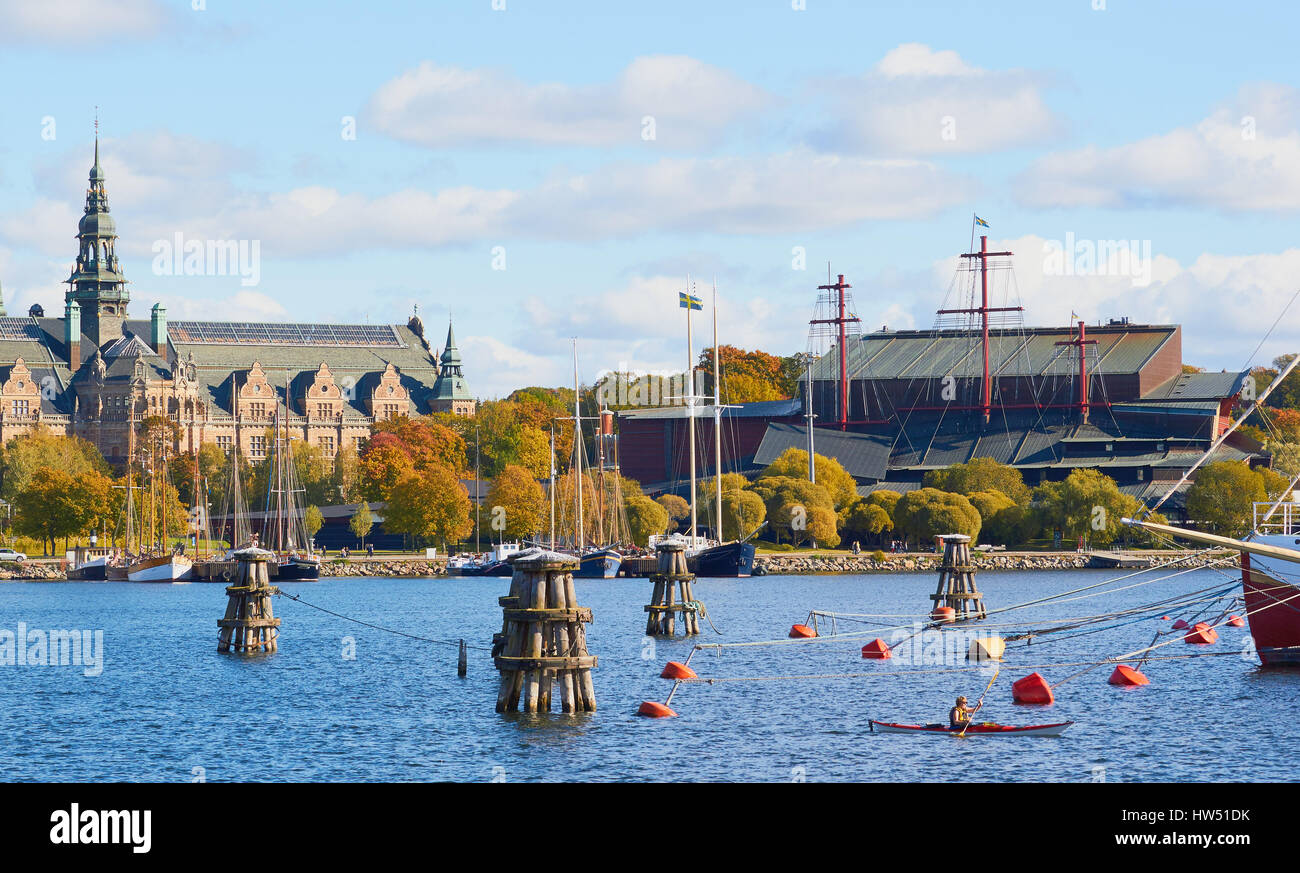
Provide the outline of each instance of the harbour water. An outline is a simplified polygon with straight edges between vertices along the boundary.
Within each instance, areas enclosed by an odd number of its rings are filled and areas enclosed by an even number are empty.
[[[456,678],[456,649],[380,632],[277,597],[274,608],[284,622],[278,654],[257,658],[217,654],[217,621],[226,605],[223,586],[110,583],[8,583],[0,585],[0,628],[103,630],[104,666],[96,677],[75,666],[0,666],[1,770],[6,781],[232,781],[249,780],[340,781],[734,780],[745,781],[1153,781],[1286,780],[1292,776],[1286,755],[1300,694],[1300,672],[1264,671],[1247,651],[1248,631],[1224,626],[1214,650],[1230,655],[1149,663],[1150,687],[1123,689],[1107,685],[1105,666],[1061,685],[1051,707],[1013,706],[1009,687],[1023,665],[1087,661],[1147,646],[1162,622],[1149,618],[1090,634],[1041,637],[1028,649],[1013,643],[980,718],[1020,724],[1076,720],[1062,739],[872,735],[867,719],[942,722],[956,694],[977,698],[992,674],[975,670],[912,675],[687,685],[672,700],[679,719],[647,720],[633,715],[642,699],[663,700],[671,684],[657,676],[666,660],[684,660],[694,642],[646,640],[643,633],[650,585],[644,580],[577,580],[578,600],[595,611],[587,642],[601,662],[594,675],[599,712],[585,716],[496,714],[497,675],[486,649],[499,626],[506,579],[362,579],[296,585],[286,590],[326,609],[424,637],[467,640],[472,646],[467,679]],[[706,627],[701,643],[780,639],[813,608],[852,613],[914,614],[928,609],[935,576],[926,574],[699,580],[696,591],[723,636]],[[692,663],[702,676],[746,677],[889,672],[919,668],[905,660],[865,661],[859,655],[863,637],[697,653]],[[1199,571],[1100,597],[1037,606],[989,619],[1025,627],[1044,620],[1101,613],[1234,581],[1233,572]],[[991,609],[1103,581],[1113,571],[981,573],[977,580]],[[1181,655],[1208,650],[1178,641],[1155,653]],[[1054,683],[1082,668],[1061,666],[1040,670]],[[841,622],[840,631],[867,629]]]

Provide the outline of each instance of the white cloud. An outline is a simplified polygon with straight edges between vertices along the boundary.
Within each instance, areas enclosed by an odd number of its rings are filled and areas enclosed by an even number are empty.
[[[654,144],[674,148],[692,147],[714,142],[771,102],[767,93],[726,71],[689,57],[657,55],[636,58],[612,83],[593,85],[524,82],[503,71],[440,66],[428,61],[382,85],[369,100],[364,117],[380,131],[396,139],[431,147],[492,143],[522,143],[605,147],[642,144],[643,118],[654,117]]]
[[[1243,88],[1235,99],[1196,124],[1112,148],[1090,147],[1048,155],[1036,161],[1014,184],[1021,203],[1037,207],[1071,207],[1199,206],[1231,211],[1300,209],[1300,91],[1290,86],[1263,84]]]
[[[470,335],[458,336],[457,341],[467,368],[467,380],[473,393],[480,398],[503,398],[518,388],[537,385],[548,386],[571,384],[571,367],[567,365],[566,347],[556,347],[553,354],[533,354],[492,336]]]
[[[119,38],[145,38],[155,36],[168,25],[170,17],[164,6],[156,0],[39,0],[0,0],[0,42],[72,44],[98,43]]]
[[[162,302],[169,319],[232,321],[297,321],[282,304],[267,294],[244,289],[228,296],[198,297],[192,292],[183,295],[164,293],[150,295],[149,299],[138,303]]]
[[[429,191],[407,188],[380,195],[350,193],[319,185],[278,192],[241,191],[230,179],[237,162],[228,149],[174,138],[148,136],[101,149],[123,256],[148,256],[154,240],[171,239],[177,231],[192,239],[261,240],[263,258],[438,247],[483,242],[504,244],[514,239],[594,241],[656,232],[741,234],[772,233],[850,226],[867,221],[926,217],[970,197],[974,185],[927,162],[828,156],[802,151],[760,157],[665,158],[651,164],[617,163],[580,175],[557,176],[532,188],[516,190],[461,186]],[[69,203],[45,198],[0,223],[0,239],[71,258],[80,203],[86,160],[65,160],[53,174]],[[189,151],[200,157],[199,164],[164,157]]]
[[[1056,135],[1063,125],[1043,100],[1043,77],[1021,70],[992,71],[970,66],[954,51],[936,51],[923,44],[908,43],[891,50],[867,75],[825,83],[833,101],[835,122],[812,138],[822,148],[896,155],[921,155],[983,152],[1037,143]]]

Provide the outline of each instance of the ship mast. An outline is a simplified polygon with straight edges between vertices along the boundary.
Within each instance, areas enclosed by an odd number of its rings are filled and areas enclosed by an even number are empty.
[[[555,437],[554,421],[552,423],[550,437],[550,456],[549,460],[550,470],[549,480],[550,484],[549,492],[550,500],[550,546],[551,550],[555,549],[556,542],[555,538],[556,480]]]
[[[572,342],[573,354],[574,398],[574,459],[573,463],[577,526],[575,546],[580,553],[585,543],[585,533],[584,529],[581,460],[582,456],[581,433],[580,396],[577,356],[577,341],[575,336]]]
[[[687,405],[690,487],[690,546],[694,547],[696,543],[697,519],[696,494],[696,460],[694,403],[695,399],[693,345],[691,312],[693,308],[694,297],[691,293],[692,289],[688,275],[687,286],[687,338],[688,352],[686,376],[687,381],[686,392],[686,401]]]
[[[713,339],[714,423],[715,473],[715,537],[720,544],[723,540],[722,501],[721,436],[720,432],[721,420],[720,391],[720,355],[718,343],[717,320],[718,311],[716,277],[713,284]]]

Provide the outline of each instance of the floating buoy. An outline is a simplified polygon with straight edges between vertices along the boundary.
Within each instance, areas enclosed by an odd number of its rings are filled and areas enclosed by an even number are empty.
[[[893,656],[888,645],[881,638],[877,638],[862,647],[861,652],[862,658],[881,659],[888,659]]]
[[[1231,626],[1240,628],[1245,626],[1246,624],[1245,620],[1239,616],[1235,615],[1229,616],[1228,623]]]
[[[1170,620],[1170,616],[1166,615],[1165,615],[1161,617],[1161,621],[1166,621]]]
[[[934,608],[930,614],[931,620],[942,623],[947,623],[955,621],[956,617],[956,611],[953,607],[940,606]]]
[[[817,636],[816,630],[804,624],[794,624],[791,628],[788,636],[791,638],[812,638]]]
[[[1124,664],[1118,664],[1108,681],[1110,685],[1125,686],[1144,686],[1150,684],[1150,680],[1141,672]]]
[[[697,673],[684,664],[676,661],[668,661],[661,673],[660,678],[680,680],[681,679],[691,679],[698,678]]]
[[[971,641],[968,651],[968,660],[979,662],[990,661],[1000,661],[1005,651],[1006,646],[1003,637],[995,635],[990,637],[980,638]]]
[[[1172,629],[1179,630],[1183,630],[1189,628],[1188,624],[1184,619],[1179,619],[1172,624]]]
[[[1045,678],[1039,672],[1034,672],[1012,684],[1013,701],[1017,703],[1046,705],[1054,702],[1053,691]]]
[[[1197,622],[1184,637],[1184,642],[1191,644],[1213,644],[1218,638],[1217,631],[1204,622]]]
[[[643,701],[638,710],[637,715],[652,718],[657,718],[676,717],[677,713],[664,704],[653,701]]]

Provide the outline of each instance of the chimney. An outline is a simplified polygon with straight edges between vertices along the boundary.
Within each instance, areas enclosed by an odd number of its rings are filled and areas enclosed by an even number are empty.
[[[151,333],[150,345],[159,356],[166,358],[166,347],[168,342],[166,319],[166,310],[161,303],[155,303],[151,311]]]
[[[74,372],[80,367],[79,345],[81,336],[81,325],[80,321],[81,309],[79,305],[75,300],[69,299],[66,304],[64,329],[65,337],[65,348],[70,369]]]

